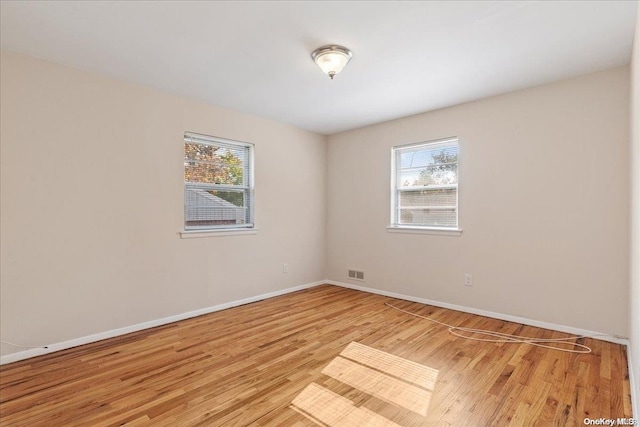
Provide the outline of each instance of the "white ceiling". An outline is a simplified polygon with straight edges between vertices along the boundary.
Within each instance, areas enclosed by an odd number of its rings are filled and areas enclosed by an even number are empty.
[[[337,2],[301,2],[107,1],[103,2],[67,1],[2,1],[0,5],[0,39],[2,48],[109,75],[282,122],[324,134],[329,134],[595,71],[629,64],[637,1],[525,1]],[[333,82],[311,61],[310,53],[319,46],[330,43],[341,44],[353,50],[353,59]]]

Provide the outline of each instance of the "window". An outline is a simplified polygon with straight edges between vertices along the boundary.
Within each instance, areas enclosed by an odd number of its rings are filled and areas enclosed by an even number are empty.
[[[456,137],[443,140],[394,147],[392,151],[392,163],[391,228],[417,228],[437,230],[451,230],[458,231],[458,141]]]
[[[244,143],[190,133],[186,133],[184,139],[184,214],[185,230],[221,230],[253,228],[253,144]]]

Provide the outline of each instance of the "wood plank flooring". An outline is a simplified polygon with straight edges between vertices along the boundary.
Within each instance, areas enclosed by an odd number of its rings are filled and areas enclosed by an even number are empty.
[[[625,347],[592,339],[578,340],[594,349],[591,354],[571,354],[519,344],[480,343],[452,336],[442,327],[389,308],[384,302],[452,324],[537,337],[562,337],[566,334],[327,285],[318,287],[19,362],[0,367],[0,426],[346,426],[551,426],[582,426],[584,418],[632,417]]]

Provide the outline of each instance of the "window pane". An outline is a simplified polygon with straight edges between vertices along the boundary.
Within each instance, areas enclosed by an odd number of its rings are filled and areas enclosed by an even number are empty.
[[[242,166],[234,164],[217,164],[197,163],[185,163],[185,182],[190,182],[214,184],[239,185],[244,185],[244,175]]]
[[[458,225],[456,219],[457,189],[439,189],[437,190],[413,191],[400,191],[398,196],[399,210],[399,224],[410,225],[449,227]]]
[[[444,164],[440,165],[434,165],[420,169],[401,170],[399,173],[398,183],[398,187],[426,186],[435,185],[445,185],[458,184],[457,169],[458,171],[457,164]]]
[[[242,207],[245,205],[244,198],[244,191],[237,190],[225,191],[209,190],[208,193],[225,201],[231,203],[236,206]]]
[[[423,207],[427,208],[440,207],[448,207],[455,209],[457,202],[457,189],[437,189],[435,190],[411,191],[400,191],[398,202],[400,208],[415,207]]]
[[[211,145],[192,142],[185,142],[185,160],[191,160],[212,161],[216,159],[217,157],[215,153],[219,148]]]
[[[245,181],[244,168],[247,161],[247,155],[246,150],[238,149],[221,148],[203,144],[185,143],[185,182],[195,182],[215,184],[240,185],[246,185]]]
[[[185,186],[185,225],[188,227],[199,226],[214,226],[238,224],[244,224],[249,222],[248,215],[248,210],[245,203],[248,198],[248,190],[233,190],[219,191],[195,187],[197,186]]]
[[[409,209],[401,209],[400,214],[400,225],[414,225],[440,227],[455,227],[457,224],[457,216],[455,210],[440,210],[418,209],[413,208]]]
[[[429,148],[429,146],[423,146],[421,147],[401,149],[400,153],[400,162],[399,166],[401,169],[412,168],[420,168],[432,165],[452,163],[457,163],[458,146],[453,146],[442,148]]]

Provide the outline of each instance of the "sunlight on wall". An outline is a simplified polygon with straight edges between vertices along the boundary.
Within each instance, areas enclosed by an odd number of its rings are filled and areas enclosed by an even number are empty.
[[[334,359],[323,369],[322,373],[365,394],[378,400],[426,417],[432,395],[439,371],[385,352],[352,342]],[[358,407],[351,400],[315,383],[311,383],[292,401],[291,408],[319,425],[336,426],[345,425],[396,426],[397,424],[363,405]]]

